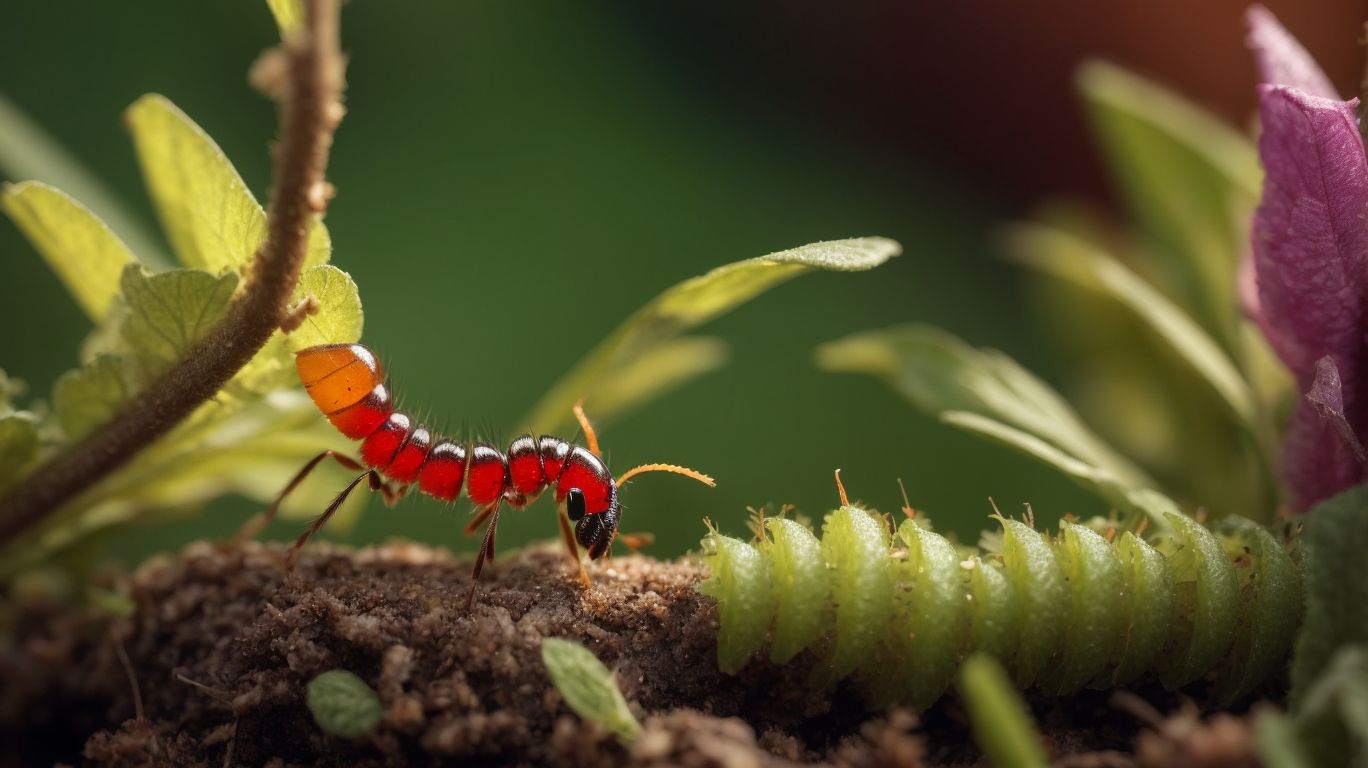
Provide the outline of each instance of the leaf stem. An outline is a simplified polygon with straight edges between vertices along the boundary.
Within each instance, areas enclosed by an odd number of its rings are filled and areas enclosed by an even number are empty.
[[[339,44],[340,0],[307,0],[308,25],[290,33],[280,47],[287,66],[281,104],[281,136],[274,153],[273,190],[268,210],[268,239],[254,257],[245,288],[219,323],[198,345],[129,403],[125,410],[77,444],[48,461],[0,501],[0,544],[6,543],[132,459],[213,397],[265,344],[287,315],[287,303],[298,281],[307,250],[308,230],[314,216],[325,210],[330,189],[324,179],[333,134],[344,112],[339,100],[343,85],[344,60]]]

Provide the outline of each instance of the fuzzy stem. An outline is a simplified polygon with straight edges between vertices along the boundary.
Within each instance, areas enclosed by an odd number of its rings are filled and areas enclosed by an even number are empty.
[[[329,196],[324,176],[334,131],[343,113],[339,99],[343,84],[344,60],[339,46],[339,0],[308,0],[306,26],[289,34],[281,46],[287,66],[281,109],[281,137],[274,154],[273,190],[268,209],[268,240],[254,256],[246,286],[219,324],[181,360],[138,395],[121,413],[80,442],[40,467],[0,502],[0,544],[4,544],[110,474],[168,432],[218,392],[261,349],[287,316],[287,303],[297,283],[307,250],[308,232],[315,215],[322,212]]]

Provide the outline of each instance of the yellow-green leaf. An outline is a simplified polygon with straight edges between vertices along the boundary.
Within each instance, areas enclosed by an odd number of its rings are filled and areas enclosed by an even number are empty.
[[[287,347],[293,351],[321,344],[355,342],[361,337],[364,318],[358,289],[355,283],[347,273],[331,265],[318,265],[304,271],[294,293],[294,301],[298,302],[311,297],[318,303],[317,311],[307,317],[298,328],[286,336]]]
[[[976,742],[991,764],[1000,768],[1043,768],[1049,764],[1025,703],[1015,689],[999,662],[991,656],[976,654],[965,661],[961,668],[958,688],[968,710]]]
[[[53,387],[53,406],[67,439],[72,442],[80,439],[113,417],[129,395],[123,372],[124,362],[114,355],[100,355],[89,365],[63,374]]]
[[[692,380],[723,366],[728,358],[728,346],[724,341],[711,337],[685,336],[658,344],[627,364],[612,378],[601,383],[594,396],[593,415],[596,420],[607,421],[658,398]]]
[[[160,245],[140,216],[133,215],[124,201],[17,105],[0,94],[0,174],[11,180],[34,179],[60,189],[89,209],[113,231],[143,263],[153,267],[164,268],[169,265]]]
[[[602,397],[599,387],[611,380],[621,389],[632,390],[622,382],[622,373],[643,355],[689,329],[717,317],[778,284],[813,269],[833,271],[862,271],[871,269],[901,253],[901,245],[886,238],[870,237],[816,243],[723,266],[670,287],[635,313],[557,382],[521,423],[530,423],[534,431],[551,432],[568,425],[572,405],[583,397],[591,411],[614,410],[615,404]]]
[[[125,244],[94,214],[78,202],[59,190],[41,183],[29,181],[6,187],[0,198],[5,211],[52,268],[87,315],[97,323],[102,319],[118,289],[119,276],[125,267],[136,260]]]
[[[1181,309],[1118,261],[1081,240],[1062,231],[1034,225],[1022,225],[1014,228],[1012,240],[1017,258],[1030,267],[1104,294],[1124,306],[1209,385],[1244,429],[1254,430],[1257,416],[1253,393],[1228,355],[1205,330]]]
[[[624,741],[630,742],[640,734],[641,728],[614,680],[613,675],[592,653],[576,642],[559,638],[550,637],[542,640],[541,657],[552,682],[564,698],[568,706],[585,720],[596,722],[615,733]]]
[[[1155,246],[1155,255],[1174,295],[1227,351],[1238,348],[1235,267],[1247,241],[1247,221],[1259,193],[1260,171],[1252,142],[1188,101],[1162,87],[1119,68],[1100,62],[1090,62],[1079,70],[1078,83],[1113,176],[1137,220]]]
[[[186,266],[214,272],[243,269],[266,239],[266,215],[226,156],[204,131],[165,97],[152,93],[137,100],[124,114],[133,137],[142,172],[164,230],[179,260]],[[326,263],[331,251],[330,237],[320,221],[315,220],[310,232],[306,266]]]
[[[943,330],[925,325],[911,324],[855,334],[817,348],[817,364],[825,370],[871,374],[883,379],[916,407],[952,425],[988,437],[1058,469],[1067,476],[1098,493],[1119,508],[1145,513],[1160,530],[1168,525],[1163,513],[1177,510],[1176,505],[1156,491],[1145,473],[1095,435],[1082,421],[1066,400],[1048,385],[999,351],[974,348]]]
[[[123,273],[121,281],[124,297],[128,305],[128,315],[122,327],[124,340],[146,366],[157,369],[177,361],[219,321],[231,298],[238,281],[235,273],[229,272],[217,277],[201,270],[175,270],[151,275],[137,265],[130,265]]]
[[[32,415],[26,412],[16,412],[0,419],[0,491],[7,489],[23,472],[36,453],[38,445],[37,425]]]
[[[283,37],[292,31],[301,27],[305,19],[304,9],[300,0],[267,0],[267,3]]]

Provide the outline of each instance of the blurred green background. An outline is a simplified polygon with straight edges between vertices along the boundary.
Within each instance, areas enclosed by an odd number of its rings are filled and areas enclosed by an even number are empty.
[[[385,358],[401,404],[454,431],[479,428],[507,439],[521,433],[515,421],[557,377],[632,311],[667,286],[721,264],[818,240],[879,233],[902,241],[906,255],[870,273],[805,275],[700,330],[729,340],[734,354],[727,367],[599,430],[613,468],[660,460],[691,465],[718,477],[715,491],[661,474],[632,484],[625,494],[624,531],[653,531],[659,556],[676,555],[697,544],[705,514],[729,532],[743,532],[746,505],[789,502],[816,518],[836,501],[830,472],[840,466],[851,494],[885,510],[899,506],[896,478],[904,478],[913,503],[971,542],[986,519],[990,495],[1006,512],[1029,500],[1044,515],[1102,512],[1102,504],[1019,456],[932,423],[872,379],[822,374],[812,364],[813,347],[851,332],[914,319],[941,324],[975,343],[997,346],[1057,383],[1062,364],[1025,311],[1016,273],[995,255],[994,232],[1021,200],[972,163],[956,163],[907,126],[907,93],[870,103],[865,120],[851,122],[842,99],[807,98],[783,82],[784,67],[755,68],[735,35],[710,35],[605,3],[357,3],[344,12],[344,42],[351,55],[347,108],[328,173],[340,192],[328,214],[336,264],[357,279],[366,309],[365,341]],[[156,231],[119,113],[143,92],[167,95],[214,137],[260,199],[266,197],[275,109],[246,84],[247,66],[277,35],[264,4],[242,0],[187,3],[162,0],[131,5],[74,3],[8,4],[0,34],[0,88],[93,170]],[[7,219],[0,226],[0,366],[41,394],[71,365],[89,324]],[[331,535],[358,543],[397,535],[469,550],[459,531],[468,503],[451,510],[428,498],[411,498],[390,510],[374,499],[355,528]],[[131,558],[202,535],[225,535],[256,506],[225,499],[191,520],[114,537],[109,550]],[[555,536],[551,503],[544,500],[501,524],[502,546]],[[272,529],[283,537],[299,529],[298,521]],[[757,23],[755,34],[783,34]]]

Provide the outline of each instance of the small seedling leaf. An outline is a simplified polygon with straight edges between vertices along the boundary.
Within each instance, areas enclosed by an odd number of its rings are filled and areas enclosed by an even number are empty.
[[[334,736],[353,739],[364,735],[377,725],[382,718],[384,710],[376,693],[367,683],[351,672],[339,669],[322,673],[309,682],[307,689],[307,704],[316,722],[323,731]]]
[[[568,426],[572,405],[584,397],[591,412],[622,411],[604,397],[599,387],[612,380],[619,392],[632,392],[634,388],[621,381],[629,368],[640,375],[647,370],[633,364],[641,357],[684,332],[721,315],[788,279],[815,269],[834,271],[862,271],[872,269],[902,252],[899,243],[878,236],[816,243],[723,266],[667,289],[637,311],[564,376],[549,391],[520,424],[530,423],[535,432],[552,432]],[[705,368],[716,364],[714,359],[704,355],[696,360]],[[664,391],[658,387],[652,394]]]
[[[585,720],[596,722],[618,735],[625,743],[633,740],[641,733],[641,728],[614,680],[613,673],[588,650],[576,642],[560,638],[547,638],[542,641],[541,657],[553,684],[564,698],[569,707]]]
[[[132,134],[145,181],[166,235],[182,264],[216,273],[226,270],[241,270],[266,239],[266,215],[218,145],[195,123],[165,97],[151,93],[137,100],[124,114]],[[320,221],[315,221],[310,233],[306,267],[326,263],[331,251],[330,237]]]
[[[0,197],[5,211],[58,276],[79,305],[93,321],[98,322],[103,319],[118,289],[120,273],[136,259],[126,245],[92,212],[60,190],[37,182],[24,182],[6,188]]]
[[[976,742],[991,764],[999,768],[1044,768],[1048,763],[1027,708],[1000,664],[991,656],[976,654],[963,663],[959,677],[959,691],[964,700],[971,719]]]

